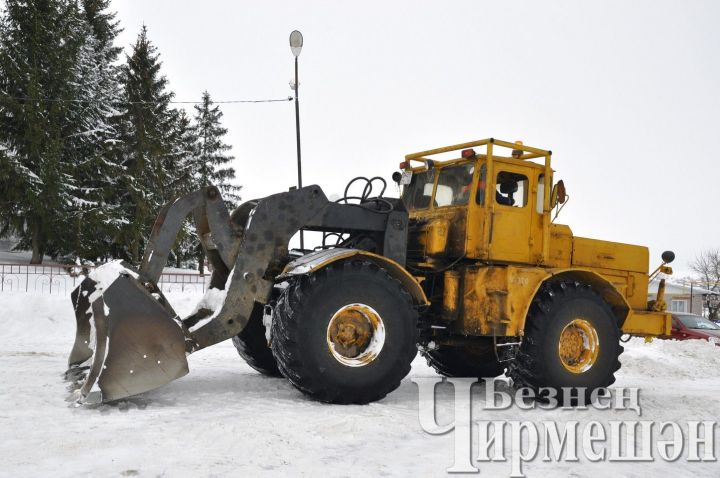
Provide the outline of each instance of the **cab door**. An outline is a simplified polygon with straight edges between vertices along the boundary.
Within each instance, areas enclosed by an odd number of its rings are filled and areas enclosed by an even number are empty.
[[[489,216],[489,252],[490,260],[519,263],[532,263],[532,252],[533,246],[531,225],[534,211],[534,202],[531,197],[532,191],[535,187],[535,179],[528,168],[497,162],[494,168],[494,177],[495,191],[490,191],[489,203],[490,207]]]

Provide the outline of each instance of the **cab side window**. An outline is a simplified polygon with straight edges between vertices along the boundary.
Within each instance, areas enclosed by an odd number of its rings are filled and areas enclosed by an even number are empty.
[[[544,174],[540,174],[538,178],[538,183],[536,201],[536,210],[538,214],[543,214],[544,204]]]
[[[496,181],[496,191],[495,198],[497,204],[513,207],[525,207],[528,202],[528,189],[529,184],[527,176],[520,174],[504,171],[498,173]]]

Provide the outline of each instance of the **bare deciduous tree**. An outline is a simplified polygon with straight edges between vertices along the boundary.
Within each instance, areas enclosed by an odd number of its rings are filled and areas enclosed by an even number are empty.
[[[702,252],[691,265],[692,270],[697,274],[698,280],[702,282],[704,287],[716,293],[720,293],[720,249],[715,249]],[[717,301],[709,300],[706,296],[705,303],[711,320],[717,320],[720,310],[720,305]]]

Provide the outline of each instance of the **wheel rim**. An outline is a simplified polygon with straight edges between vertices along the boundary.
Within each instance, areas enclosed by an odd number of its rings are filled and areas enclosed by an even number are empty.
[[[372,363],[380,353],[384,345],[385,339],[385,330],[384,323],[380,315],[370,306],[358,303],[354,303],[341,307],[330,319],[327,329],[327,342],[330,353],[336,360],[344,365],[352,367],[361,367]]]
[[[576,374],[580,374],[586,372],[593,366],[597,359],[599,352],[600,346],[597,332],[594,327],[589,321],[580,318],[576,318],[564,327],[560,335],[558,350],[561,361],[566,370]]]

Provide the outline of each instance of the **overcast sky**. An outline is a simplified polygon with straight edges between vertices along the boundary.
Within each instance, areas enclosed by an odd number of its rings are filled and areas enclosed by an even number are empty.
[[[564,179],[571,199],[557,222],[569,224],[576,235],[650,246],[653,266],[665,248],[677,252],[676,273],[688,274],[688,264],[701,250],[720,246],[720,212],[717,189],[720,178],[720,2],[682,1],[523,1],[362,1],[271,1],[114,0],[124,30],[119,42],[129,47],[144,22],[161,54],[164,71],[178,100],[195,100],[206,88],[214,99],[256,99],[288,97],[293,64],[287,36],[296,28],[304,34],[305,45],[299,60],[304,183],[319,183],[328,194],[341,192],[348,180],[357,175],[380,175],[389,178],[406,153],[492,136],[552,150],[556,178]],[[289,103],[226,105],[222,107],[244,200],[288,189],[296,180],[294,105]]]

